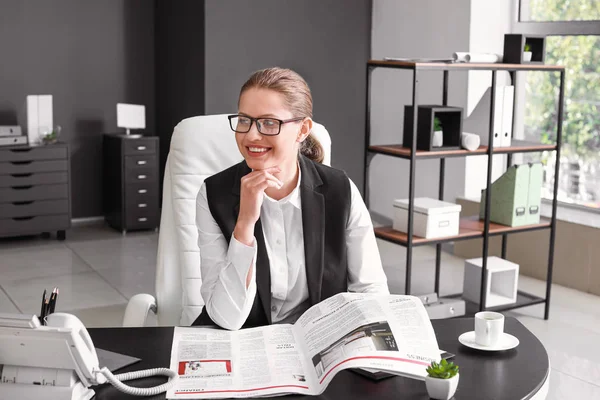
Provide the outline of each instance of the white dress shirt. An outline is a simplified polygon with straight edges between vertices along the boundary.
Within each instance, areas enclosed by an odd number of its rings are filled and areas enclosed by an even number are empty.
[[[223,328],[235,330],[240,328],[247,319],[256,295],[255,267],[249,285],[246,289],[246,278],[250,267],[255,266],[257,251],[256,238],[252,246],[246,246],[232,237],[229,245],[212,215],[208,206],[205,183],[203,184],[197,198],[196,222],[198,230],[198,243],[200,248],[202,285],[201,292],[208,313],[212,320]],[[289,195],[280,200],[274,200],[265,194],[260,215],[267,253],[269,258],[271,283],[271,317],[273,322],[294,322],[310,306],[305,264],[300,187],[301,175],[299,174],[297,185]],[[389,293],[386,276],[383,270],[369,213],[355,184],[350,179],[351,193],[351,206],[346,228],[346,238],[348,273],[348,291],[353,292],[364,292]]]

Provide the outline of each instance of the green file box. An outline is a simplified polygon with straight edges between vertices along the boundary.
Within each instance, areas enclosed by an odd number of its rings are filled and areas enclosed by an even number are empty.
[[[513,227],[527,225],[529,224],[528,205],[530,170],[529,164],[522,165],[513,165],[499,178],[491,184],[491,198],[490,221],[496,223]],[[485,219],[485,207],[486,189],[482,190],[480,206],[480,219]]]
[[[541,163],[531,163],[530,167],[529,190],[528,194],[527,215],[527,225],[538,224],[540,223],[541,204],[541,195],[543,180],[543,167]]]

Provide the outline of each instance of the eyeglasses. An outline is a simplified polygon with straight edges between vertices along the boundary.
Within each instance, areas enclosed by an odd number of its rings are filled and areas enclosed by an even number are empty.
[[[243,115],[229,115],[228,117],[231,129],[235,132],[240,133],[248,133],[250,130],[253,123],[255,122],[259,133],[266,136],[274,136],[279,134],[281,130],[281,125],[291,122],[303,121],[304,117],[300,117],[284,120],[273,118],[254,118]]]

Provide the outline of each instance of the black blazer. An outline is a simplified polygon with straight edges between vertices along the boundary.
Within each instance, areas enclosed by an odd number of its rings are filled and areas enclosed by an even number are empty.
[[[310,303],[312,305],[341,292],[346,292],[348,288],[347,280],[346,229],[351,203],[351,192],[349,179],[344,172],[314,162],[303,156],[298,156],[302,175],[300,189],[305,256],[305,263]],[[207,200],[212,215],[229,244],[236,224],[239,211],[241,178],[252,171],[243,160],[242,162],[206,179]],[[255,235],[257,247],[256,274],[257,294],[249,315],[242,328],[261,326],[271,324],[271,294],[270,265],[267,253],[260,218],[255,225]],[[192,325],[214,325],[205,308]]]

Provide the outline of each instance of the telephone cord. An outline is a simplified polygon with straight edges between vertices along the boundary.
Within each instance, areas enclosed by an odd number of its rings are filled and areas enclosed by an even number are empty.
[[[100,373],[105,376],[108,381],[116,388],[124,393],[136,396],[153,396],[165,392],[174,386],[177,379],[177,374],[172,370],[165,368],[159,368],[137,371],[115,375],[104,366],[103,368],[95,370],[96,373]],[[158,375],[161,376],[166,376],[169,378],[168,382],[158,386],[149,388],[143,388],[131,387],[121,382],[125,381]]]

